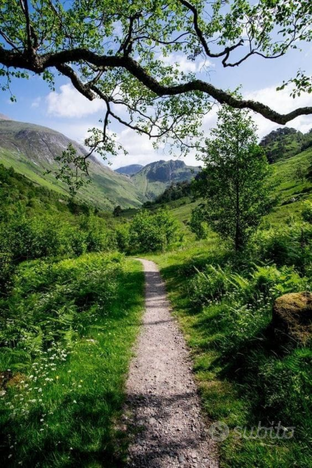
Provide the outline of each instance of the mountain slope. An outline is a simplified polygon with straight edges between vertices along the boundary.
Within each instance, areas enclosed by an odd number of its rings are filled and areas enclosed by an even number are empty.
[[[145,166],[138,164],[133,164],[125,166],[124,166],[117,169],[114,171],[120,174],[122,174],[130,176],[135,174],[139,172]]]
[[[45,127],[9,120],[4,120],[0,118],[0,162],[7,167],[11,166],[17,171],[25,175],[30,179],[39,184],[62,193],[67,193],[66,185],[56,180],[52,174],[44,174],[48,170],[57,170],[56,156],[61,154],[71,142],[76,149],[78,154],[86,154],[85,149],[60,133]],[[103,209],[111,209],[118,205],[125,207],[139,207],[144,200],[134,183],[127,177],[116,173],[98,162],[95,158],[91,157],[89,171],[92,182],[80,190],[77,198],[93,204]]]
[[[174,183],[191,180],[200,171],[200,167],[186,166],[184,162],[179,160],[175,160],[165,161],[161,160],[147,165],[138,173],[131,177],[136,186],[147,200],[152,200],[164,192],[167,187]]]
[[[303,207],[303,202],[306,200],[312,200],[312,182],[306,178],[309,166],[312,164],[312,148],[308,148],[308,149],[290,158],[276,162],[273,166],[274,170],[273,178],[276,185],[275,190],[279,198],[279,204],[277,207],[269,217],[277,223],[280,218],[281,220],[286,216],[293,216],[298,217]]]
[[[286,159],[298,154],[308,148],[312,146],[312,128],[308,133],[304,134],[301,132],[294,129],[295,128],[284,127],[273,131],[264,137],[260,143],[264,150],[269,162],[272,163],[276,162],[282,159]]]
[[[278,203],[271,213],[264,218],[274,225],[281,225],[291,218],[300,219],[305,200],[312,200],[312,180],[307,179],[308,168],[312,166],[312,147],[296,155],[286,159],[282,159],[277,162],[272,164],[273,171],[272,178],[275,192],[278,198]],[[172,210],[173,214],[181,221],[186,223],[190,220],[192,210],[202,201],[198,199],[196,202],[191,201],[189,197],[185,197],[178,200],[174,200],[165,204],[168,209]],[[152,209],[156,207],[152,205]]]

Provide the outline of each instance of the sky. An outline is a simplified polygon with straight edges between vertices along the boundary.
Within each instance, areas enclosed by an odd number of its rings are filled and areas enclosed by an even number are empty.
[[[179,63],[180,69],[185,72],[190,71],[195,73],[200,78],[206,80],[219,87],[232,90],[241,85],[241,92],[245,98],[254,99],[264,103],[282,113],[289,112],[298,106],[312,106],[312,95],[305,94],[295,99],[289,96],[291,90],[287,88],[277,93],[276,88],[284,81],[295,76],[298,68],[312,75],[312,44],[308,44],[301,50],[294,50],[285,56],[275,60],[267,60],[255,56],[246,61],[238,67],[224,69],[218,60],[204,62],[202,57],[198,56],[195,62],[188,60],[184,56],[177,54],[170,56],[166,59],[168,63]],[[100,125],[99,120],[104,116],[104,104],[99,100],[90,102],[76,91],[66,77],[57,77],[55,93],[51,91],[46,83],[38,76],[33,76],[28,80],[13,80],[10,91],[18,98],[16,103],[10,102],[10,94],[6,92],[0,92],[0,113],[4,114],[12,119],[42,125],[53,129],[82,144],[88,133],[88,129]],[[138,135],[128,128],[112,127],[117,133],[118,140],[128,152],[126,156],[122,153],[104,162],[109,163],[113,169],[130,164],[146,164],[161,159],[167,160],[173,158],[168,153],[167,149],[154,150],[150,141],[147,137]],[[258,130],[259,139],[279,126],[258,115],[253,114]],[[286,125],[306,133],[312,127],[312,116],[304,116],[290,122]],[[216,118],[217,106],[204,118],[203,126],[205,135],[209,135],[210,129],[216,125]],[[184,158],[185,164],[200,165],[193,153]]]

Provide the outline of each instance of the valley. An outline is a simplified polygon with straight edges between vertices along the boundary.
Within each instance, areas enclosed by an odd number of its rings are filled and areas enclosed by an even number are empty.
[[[46,467],[83,466],[115,468],[127,465],[129,449],[134,457],[152,462],[157,455],[166,465],[168,459],[176,464],[195,453],[172,445],[171,455],[167,453],[168,431],[155,430],[152,417],[146,427],[161,438],[160,449],[145,451],[144,432],[137,432],[123,406],[126,393],[126,377],[133,354],[133,345],[140,333],[144,308],[144,276],[137,256],[156,262],[165,283],[172,313],[182,331],[191,355],[189,371],[199,390],[201,409],[207,419],[227,426],[228,435],[222,442],[208,439],[213,463],[223,468],[290,468],[295,466],[311,467],[310,427],[311,341],[296,343],[286,338],[280,343],[273,339],[271,329],[273,305],[278,297],[311,290],[311,229],[312,183],[311,179],[312,147],[290,155],[290,136],[277,135],[286,153],[270,165],[270,181],[276,201],[271,212],[264,217],[243,251],[235,252],[232,243],[219,237],[208,224],[200,237],[192,224],[192,211],[204,202],[192,190],[189,181],[198,175],[198,168],[187,167],[183,161],[158,161],[143,167],[122,168],[126,175],[109,170],[94,159],[90,165],[91,182],[72,200],[65,187],[44,171],[55,166],[51,155],[68,145],[68,140],[53,131],[30,125],[0,120],[1,137],[0,148],[0,291],[1,323],[0,383],[1,431],[4,442],[0,449],[0,461],[6,466]],[[260,420],[269,427],[273,420],[295,428],[295,438],[263,441],[249,436]],[[149,379],[149,395],[139,412],[151,414],[156,390],[162,395],[163,385],[154,386],[156,363]],[[180,385],[193,389],[179,377],[173,401],[164,408],[175,407]],[[169,360],[162,347],[170,345],[156,339],[163,365]],[[168,323],[158,323],[157,308],[149,305],[158,328],[167,331]],[[237,438],[237,427],[244,427],[246,437]],[[148,367],[149,357],[143,353],[141,364]],[[173,358],[170,364],[179,375],[179,370]],[[139,446],[132,445],[136,436],[140,442]],[[207,447],[200,456],[206,461]],[[156,413],[162,422],[162,408]],[[175,427],[168,432],[174,439]],[[181,428],[189,420],[184,416]]]

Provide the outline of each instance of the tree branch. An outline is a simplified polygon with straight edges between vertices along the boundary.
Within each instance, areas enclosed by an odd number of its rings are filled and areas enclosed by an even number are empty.
[[[312,114],[312,107],[306,107],[298,108],[293,111],[286,114],[281,114],[273,110],[269,107],[257,101],[247,100],[236,98],[231,93],[218,88],[207,82],[196,79],[180,84],[167,86],[162,84],[150,75],[139,63],[129,56],[111,56],[99,55],[89,50],[80,48],[58,52],[38,55],[30,59],[28,54],[0,49],[0,63],[8,67],[12,67],[26,69],[38,74],[51,67],[55,67],[71,79],[72,83],[77,90],[85,95],[89,100],[93,100],[95,97],[88,86],[80,81],[76,73],[66,64],[71,63],[76,63],[83,61],[94,65],[99,68],[121,68],[126,70],[147,88],[158,96],[175,96],[191,92],[199,91],[210,96],[221,104],[227,104],[232,107],[241,109],[247,108],[256,112],[273,122],[283,125],[299,116]]]

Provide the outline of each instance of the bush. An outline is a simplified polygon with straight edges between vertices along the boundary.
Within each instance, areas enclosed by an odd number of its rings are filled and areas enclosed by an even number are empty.
[[[205,304],[209,303],[213,300],[218,300],[222,298],[228,289],[229,283],[229,278],[227,273],[220,267],[215,267],[211,265],[207,265],[203,272],[196,269],[197,273],[194,278],[190,282],[190,290],[192,301],[201,306]]]
[[[312,228],[308,225],[298,224],[294,224],[287,227],[284,226],[283,229],[273,229],[259,232],[254,239],[254,246],[260,259],[266,262],[273,262],[278,266],[286,265],[297,267],[302,274],[305,274],[307,266],[311,263],[312,257]]]
[[[302,216],[304,220],[310,223],[312,223],[312,202],[307,200],[307,201],[304,202],[304,206],[302,212]],[[311,143],[312,145],[312,142]]]
[[[160,210],[153,214],[145,210],[138,213],[133,219],[130,225],[129,234],[129,250],[133,252],[147,252],[164,251],[175,242],[182,239],[182,235],[178,233],[178,224],[168,211]]]
[[[6,325],[0,334],[0,346],[10,346],[31,350],[36,352],[54,342],[71,340],[73,334],[82,333],[84,321],[106,310],[107,305],[116,297],[117,280],[120,270],[121,254],[113,256],[105,254],[88,254],[74,260],[68,259],[59,262],[43,261],[26,262],[18,267],[14,276],[14,282],[10,297],[3,312]],[[98,304],[95,310],[93,304]]]
[[[191,300],[197,306],[206,308],[209,315],[208,308],[219,304],[218,319],[220,327],[225,330],[224,336],[218,340],[218,345],[223,353],[227,354],[238,350],[240,346],[257,336],[271,321],[273,301],[278,297],[289,292],[298,292],[304,290],[308,287],[308,278],[303,278],[291,267],[285,266],[279,269],[275,265],[255,266],[245,277],[232,271],[233,266],[229,264],[224,267],[207,265],[203,271],[197,271],[196,275],[190,281],[189,293]]]
[[[191,219],[189,225],[192,232],[196,235],[196,239],[198,240],[202,239],[206,239],[208,234],[208,226],[207,222],[204,221],[203,215],[200,210],[200,208],[195,208],[197,209],[192,210]]]
[[[115,234],[115,238],[117,245],[118,250],[122,252],[128,252],[130,249],[130,238],[129,225],[127,224],[122,224],[116,228]]]

